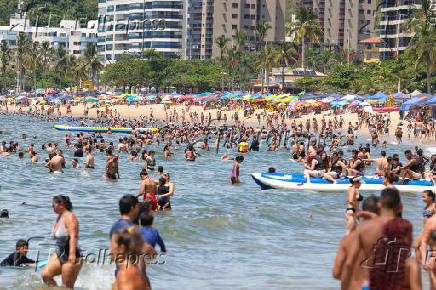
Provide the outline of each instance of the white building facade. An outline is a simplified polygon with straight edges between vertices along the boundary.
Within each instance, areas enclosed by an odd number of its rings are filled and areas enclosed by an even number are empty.
[[[0,41],[6,41],[9,47],[13,49],[16,48],[19,34],[23,33],[34,42],[42,43],[47,41],[53,48],[64,47],[69,54],[78,55],[76,56],[82,55],[90,44],[97,44],[97,20],[90,21],[87,23],[87,27],[81,27],[79,21],[71,20],[61,20],[59,27],[37,26],[39,25],[32,26],[30,22],[29,17],[25,14],[17,13],[11,17],[9,26],[0,26]]]
[[[159,0],[149,1],[133,0],[99,0],[98,39],[98,46],[100,56],[105,59],[107,63],[119,59],[124,53],[140,55],[142,50],[150,49],[154,49],[162,55],[167,57],[178,58],[183,57],[184,39],[184,0],[178,0],[169,1]]]

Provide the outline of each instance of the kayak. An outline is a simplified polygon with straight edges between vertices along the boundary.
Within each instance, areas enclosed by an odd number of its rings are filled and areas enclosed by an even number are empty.
[[[337,179],[337,184],[334,184],[329,181],[322,178],[310,178],[310,183],[307,183],[307,181],[303,174],[270,173],[252,173],[252,177],[257,184],[260,185],[262,190],[273,189],[298,190],[324,192],[343,192],[348,190],[350,186],[349,179]],[[395,186],[400,192],[419,193],[425,190],[429,190],[436,191],[436,188],[431,181],[423,179],[419,180],[410,180],[406,179],[403,185],[398,185],[398,182]],[[369,192],[380,191],[386,187],[382,183],[382,177],[372,176],[362,176],[363,183],[358,191],[365,192]]]
[[[146,133],[152,132],[156,132],[159,130],[156,128],[121,128],[99,127],[77,127],[62,125],[54,125],[53,127],[58,130],[65,131],[69,131],[90,132],[94,132],[105,133],[110,130],[111,132],[116,133],[131,133],[133,130],[137,132]]]

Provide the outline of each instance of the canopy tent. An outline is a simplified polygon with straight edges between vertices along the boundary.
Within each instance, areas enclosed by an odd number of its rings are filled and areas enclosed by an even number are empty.
[[[380,99],[387,98],[390,96],[386,94],[384,94],[380,91],[378,92],[372,96],[371,96],[366,99],[372,100],[376,100]]]
[[[400,106],[399,110],[402,111],[406,111],[410,109],[412,107],[414,107],[422,103],[423,103],[433,97],[433,96],[430,95],[420,94],[422,96],[417,96],[405,102]]]
[[[425,105],[436,105],[436,96],[424,102]]]
[[[394,99],[410,99],[411,97],[411,95],[409,94],[405,94],[400,92],[398,93],[393,94]]]

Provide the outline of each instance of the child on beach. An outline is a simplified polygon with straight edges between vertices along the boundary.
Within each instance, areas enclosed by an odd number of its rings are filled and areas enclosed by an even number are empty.
[[[16,244],[16,251],[10,255],[0,263],[0,266],[16,266],[27,265],[31,267],[35,267],[35,261],[30,259],[26,257],[26,255],[28,251],[28,242],[25,240],[18,240]]]
[[[239,164],[243,162],[244,161],[244,157],[242,156],[237,156],[233,165],[232,175],[231,180],[231,185],[235,184],[239,184],[240,183],[239,176]]]

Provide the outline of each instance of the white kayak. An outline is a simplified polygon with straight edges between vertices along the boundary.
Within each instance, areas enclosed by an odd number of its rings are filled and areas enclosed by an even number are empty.
[[[337,184],[334,184],[329,181],[322,178],[311,178],[309,184],[303,174],[270,173],[252,173],[252,177],[257,184],[260,185],[262,190],[271,189],[298,190],[324,192],[343,192],[348,190],[350,186],[349,179],[337,179]],[[405,180],[404,185],[394,185],[400,192],[419,193],[425,190],[429,190],[436,191],[436,188],[431,181],[420,179],[422,180]],[[380,191],[386,187],[382,183],[382,177],[372,176],[363,176],[363,183],[358,191],[365,192],[369,192]]]

